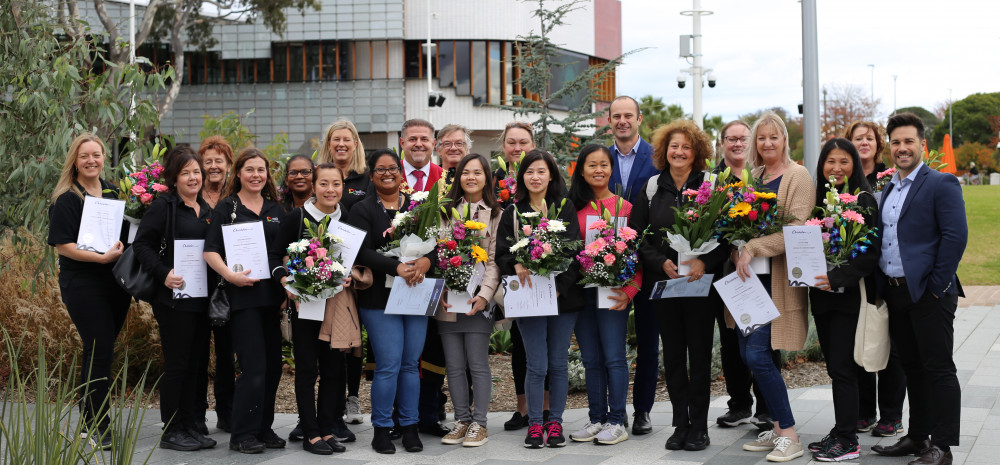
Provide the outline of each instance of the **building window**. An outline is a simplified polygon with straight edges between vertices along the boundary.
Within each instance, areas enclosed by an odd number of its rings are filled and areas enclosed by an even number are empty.
[[[334,81],[338,79],[338,46],[337,42],[324,42],[322,45],[322,77],[324,81]]]
[[[288,82],[303,82],[304,78],[304,69],[305,65],[304,60],[304,46],[300,43],[298,44],[289,44],[288,51],[289,61],[288,59],[289,78]]]
[[[220,84],[222,81],[222,70],[220,56],[219,52],[209,52],[204,53],[205,61],[205,79],[207,84]]]
[[[586,72],[589,67],[589,58],[585,55],[560,49],[553,61],[553,66],[551,72],[551,78],[549,82],[549,91],[550,95],[556,91],[563,88],[566,83]],[[577,91],[553,100],[551,104],[551,108],[562,110],[576,109],[582,104],[586,93],[584,88]]]
[[[501,92],[503,80],[502,69],[501,42],[489,41],[488,60],[488,98],[488,102],[492,104],[498,104],[502,103],[502,92]]]
[[[441,41],[436,48],[437,50],[439,85],[441,87],[452,87],[455,81],[454,76],[454,42],[450,41]]]
[[[271,82],[280,83],[287,82],[288,70],[288,48],[287,44],[272,44],[271,76],[270,78]]]
[[[471,43],[471,59],[470,63],[471,73],[473,104],[477,107],[488,103],[488,77],[487,79],[489,65],[487,55],[487,44],[483,41],[475,41]]]
[[[316,82],[321,80],[321,68],[320,63],[321,45],[317,42],[311,42],[305,44],[305,70],[305,81],[310,82]]]
[[[355,62],[353,79],[372,79],[372,49],[370,41],[354,42]]]
[[[340,45],[339,48],[339,80],[350,80],[354,78],[354,64],[353,60],[354,54],[355,42],[348,42]]]
[[[455,71],[455,86],[457,95],[471,95],[471,73],[470,44],[468,41],[455,41],[454,67]]]
[[[426,64],[423,60],[426,58],[421,49],[424,48],[423,43],[416,41],[404,41],[404,76],[407,78],[424,78],[424,71],[426,68]]]
[[[238,73],[239,65],[241,64],[239,60],[222,60],[223,65],[222,82],[227,84],[238,83]]]

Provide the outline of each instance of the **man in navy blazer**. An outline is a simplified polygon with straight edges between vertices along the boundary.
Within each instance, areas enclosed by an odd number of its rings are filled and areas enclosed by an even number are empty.
[[[620,191],[625,199],[632,203],[643,188],[650,177],[660,173],[653,165],[651,158],[653,151],[653,147],[639,136],[639,128],[642,122],[642,117],[638,102],[627,96],[618,96],[611,104],[609,108],[609,122],[614,135],[615,141],[609,148],[613,155],[613,170],[609,184],[610,190],[616,193]]]
[[[882,243],[882,255],[879,262],[879,288],[889,307],[890,334],[897,349],[906,375],[910,406],[909,433],[892,446],[874,446],[873,450],[881,455],[898,456],[916,454],[920,456],[909,464],[952,464],[950,447],[959,445],[961,391],[953,358],[954,320],[958,296],[964,296],[956,272],[967,243],[968,232],[962,190],[956,177],[931,169],[921,160],[926,146],[922,121],[910,112],[891,116],[887,125],[890,150],[898,171],[883,193],[878,225]]]
[[[660,173],[653,165],[651,159],[653,147],[641,138],[638,132],[642,122],[642,117],[638,102],[629,96],[620,96],[613,100],[609,108],[609,121],[616,141],[608,147],[613,155],[613,169],[609,183],[612,192],[621,192],[622,197],[632,204],[650,177]],[[634,435],[648,434],[653,430],[649,413],[654,405],[659,363],[659,334],[655,311],[648,303],[649,291],[644,289],[633,299],[636,323],[637,350],[636,367],[633,385],[633,399],[634,415],[632,429]]]

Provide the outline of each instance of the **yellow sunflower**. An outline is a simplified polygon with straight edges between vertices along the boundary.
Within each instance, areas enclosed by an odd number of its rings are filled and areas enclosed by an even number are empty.
[[[755,193],[756,197],[764,199],[774,199],[776,198],[776,194],[772,192],[757,192]]]
[[[486,226],[486,224],[479,222],[471,220],[467,220],[464,224],[465,228],[469,230],[474,230],[478,231],[484,229]]]
[[[751,205],[746,202],[740,202],[733,207],[729,209],[728,214],[730,218],[734,218],[738,216],[745,216],[751,209]]]
[[[471,253],[472,258],[477,262],[487,262],[488,258],[487,252],[481,247],[477,245],[473,245]]]

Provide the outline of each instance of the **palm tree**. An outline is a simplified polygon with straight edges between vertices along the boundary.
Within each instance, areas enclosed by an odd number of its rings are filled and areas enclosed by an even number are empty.
[[[643,123],[639,131],[641,137],[646,140],[649,141],[654,130],[660,126],[685,117],[682,107],[676,104],[666,105],[660,97],[654,97],[651,95],[647,95],[640,98],[639,102],[641,114],[643,115]]]

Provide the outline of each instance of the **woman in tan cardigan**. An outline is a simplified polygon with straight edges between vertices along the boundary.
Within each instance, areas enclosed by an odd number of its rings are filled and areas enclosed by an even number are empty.
[[[789,288],[786,273],[783,233],[779,232],[750,240],[743,249],[736,264],[739,275],[745,279],[752,273],[748,265],[753,257],[771,257],[771,274],[760,276],[780,313],[779,317],[746,337],[739,335],[741,353],[766,399],[775,429],[761,433],[757,440],[743,446],[746,451],[771,451],[767,456],[767,460],[783,462],[803,455],[803,449],[796,431],[785,384],[772,358],[772,349],[801,350],[804,346],[808,329],[806,309],[807,289],[803,287]],[[749,158],[754,167],[753,175],[758,178],[771,190],[777,193],[777,204],[790,218],[791,225],[801,225],[809,216],[815,201],[815,188],[808,171],[791,160],[787,130],[781,118],[773,112],[765,112],[752,128]]]

